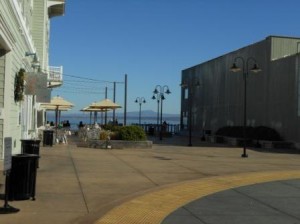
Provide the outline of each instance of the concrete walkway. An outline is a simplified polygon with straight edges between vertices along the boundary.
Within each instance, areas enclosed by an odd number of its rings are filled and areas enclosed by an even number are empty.
[[[277,224],[300,224],[300,179],[290,180],[271,182],[260,184],[256,184],[248,186],[236,188],[204,197],[203,198],[190,203],[170,214],[161,224],[180,224],[184,223],[193,224],[204,224],[208,223],[213,224],[241,224],[264,224],[268,223]]]
[[[106,150],[100,149],[78,148],[71,142],[67,145],[57,145],[53,147],[41,147],[40,169],[38,168],[36,201],[15,201],[9,202],[10,205],[20,209],[19,213],[7,215],[0,215],[0,223],[12,224],[25,223],[57,224],[66,223],[160,223],[173,211],[196,199],[201,197],[201,191],[206,195],[232,188],[267,181],[300,178],[300,154],[284,154],[261,152],[248,150],[249,158],[245,159],[240,157],[242,149],[210,144],[194,141],[192,147],[186,147],[187,138],[179,137],[169,139],[165,139],[158,144],[154,144],[152,149],[142,149]],[[126,207],[126,204],[134,202],[136,206],[141,208],[145,205],[150,205],[156,201],[164,202],[168,208],[155,207],[154,210],[161,211],[159,216],[151,210],[143,210],[143,214],[147,214],[149,221],[144,220],[145,215],[142,215],[142,219],[134,221],[131,217],[138,217],[139,210],[133,208],[131,212],[117,213],[118,209]],[[115,221],[109,222],[103,221],[120,215],[128,221]],[[214,192],[205,193],[202,189],[213,189],[209,184],[209,180],[216,183]],[[176,201],[171,197],[178,195],[179,191],[183,195],[190,194],[190,198],[178,197]],[[155,198],[151,197],[158,192],[162,193]],[[154,220],[153,217],[160,217]],[[230,182],[228,178],[233,178]],[[140,200],[142,196],[145,200]]]

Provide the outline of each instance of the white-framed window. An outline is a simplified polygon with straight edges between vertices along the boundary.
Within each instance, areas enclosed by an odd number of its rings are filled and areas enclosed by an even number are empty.
[[[189,90],[190,89],[186,88],[184,90],[184,99],[188,99],[189,94]]]

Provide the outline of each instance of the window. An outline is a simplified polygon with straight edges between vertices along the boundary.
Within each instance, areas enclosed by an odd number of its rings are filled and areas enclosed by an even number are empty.
[[[189,90],[190,89],[186,88],[184,90],[184,99],[188,99],[189,94]]]

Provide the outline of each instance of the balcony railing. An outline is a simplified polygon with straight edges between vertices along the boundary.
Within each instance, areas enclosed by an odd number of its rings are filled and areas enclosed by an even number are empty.
[[[57,67],[51,66],[49,66],[48,73],[48,87],[57,87],[62,85],[63,81],[63,67],[61,66]]]

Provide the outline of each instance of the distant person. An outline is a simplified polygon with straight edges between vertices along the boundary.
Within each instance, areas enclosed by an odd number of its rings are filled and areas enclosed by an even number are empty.
[[[78,126],[79,128],[83,128],[84,126],[83,122],[81,121],[80,121]]]
[[[162,125],[162,131],[165,132],[167,131],[167,122],[165,120]]]
[[[70,124],[68,119],[65,123],[65,127],[70,127]]]

